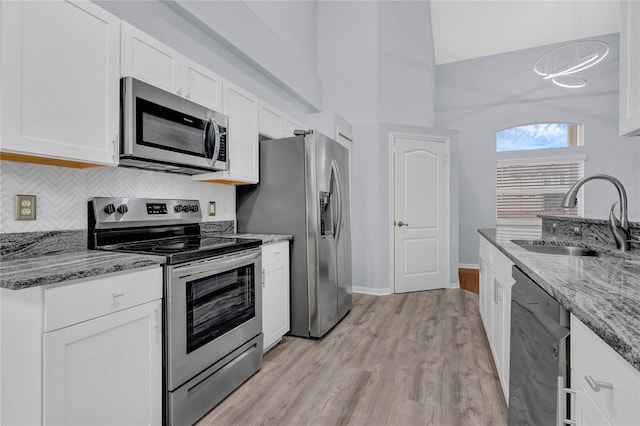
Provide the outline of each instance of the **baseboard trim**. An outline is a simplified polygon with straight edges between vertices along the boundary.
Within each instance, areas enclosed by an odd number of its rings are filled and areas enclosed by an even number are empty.
[[[459,270],[460,268],[465,269],[479,269],[479,265],[477,264],[464,264],[460,263],[458,266]]]
[[[393,290],[390,288],[374,288],[354,286],[352,288],[352,292],[355,293],[363,294],[380,296],[393,294]]]
[[[460,283],[458,282],[451,282],[449,285],[448,289],[459,289],[460,287]]]

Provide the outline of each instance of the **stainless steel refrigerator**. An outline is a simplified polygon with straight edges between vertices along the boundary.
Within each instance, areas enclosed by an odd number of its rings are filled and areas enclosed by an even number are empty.
[[[237,187],[237,232],[293,234],[290,262],[291,268],[290,284],[291,334],[296,336],[320,338],[348,313],[352,305],[349,169],[347,149],[328,137],[314,131],[308,131],[293,137],[281,139],[264,140],[260,142],[260,181],[257,185]]]

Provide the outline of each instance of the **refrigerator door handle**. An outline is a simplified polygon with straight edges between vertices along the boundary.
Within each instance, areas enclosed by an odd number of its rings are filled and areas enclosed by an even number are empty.
[[[343,220],[342,213],[343,215],[343,194],[342,181],[339,170],[337,164],[334,159],[332,162],[332,173],[334,174],[336,181],[336,188],[337,192],[336,197],[336,208],[337,206],[336,222],[334,231],[335,241],[338,241],[341,231]]]

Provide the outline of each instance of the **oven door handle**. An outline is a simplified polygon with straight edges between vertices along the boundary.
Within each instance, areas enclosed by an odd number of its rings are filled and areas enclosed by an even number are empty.
[[[200,275],[213,275],[230,270],[231,269],[253,263],[261,258],[261,253],[259,249],[243,255],[232,255],[226,258],[216,258],[203,261],[187,266],[175,267],[171,274],[173,279],[181,279],[189,276]]]

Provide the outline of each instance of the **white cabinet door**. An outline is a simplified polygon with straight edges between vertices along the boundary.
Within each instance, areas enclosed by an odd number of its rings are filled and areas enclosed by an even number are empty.
[[[572,409],[573,412],[571,421],[572,419],[577,426],[608,426],[611,424],[609,421],[600,410],[596,404],[589,396],[587,392],[577,379],[579,375],[574,369],[571,370],[572,380],[572,387],[575,391],[575,395],[573,401],[574,406]]]
[[[259,102],[257,98],[239,87],[223,79],[223,113],[229,117],[229,125],[227,137],[229,167],[228,171],[194,175],[192,180],[232,184],[251,184],[258,183],[259,177],[258,113],[259,109]]]
[[[481,315],[504,395],[508,403],[509,394],[510,322],[511,300],[511,287],[515,284],[510,272],[514,263],[484,238],[480,236],[480,295],[479,299]]]
[[[182,92],[184,97],[206,107],[215,111],[222,111],[222,81],[221,77],[204,67],[183,57],[182,76]]]
[[[50,164],[61,164],[65,161],[109,165],[117,165],[117,138],[119,122],[119,77],[120,73],[119,48],[120,20],[90,2],[71,2],[56,0],[40,2],[22,1],[1,3],[1,100],[2,122],[0,150],[4,159],[20,159],[20,155],[61,160]]]
[[[299,122],[289,117],[285,117],[284,126],[283,137],[289,137],[294,136],[294,131],[297,130],[304,130],[307,128]]]
[[[181,56],[174,50],[133,26],[123,21],[121,35],[121,73],[123,77],[130,76],[173,93],[182,94],[181,85]]]
[[[640,57],[638,53],[640,49],[640,2],[634,1],[621,1],[620,61],[620,135],[636,136],[640,134]]]
[[[257,183],[259,179],[258,136],[258,101],[256,97],[229,82],[223,81],[223,111],[229,118],[228,143],[229,147],[230,169],[226,174],[230,180],[251,183]]]
[[[504,358],[505,331],[504,312],[504,289],[505,285],[503,280],[495,274],[493,276],[493,308],[492,306],[493,312],[491,340],[493,353],[497,371],[502,383],[502,377]]]
[[[159,425],[162,421],[162,374],[161,351],[162,347],[161,324],[161,302],[157,300],[43,335],[44,364],[43,373],[44,425]]]
[[[265,352],[279,341],[289,331],[290,327],[289,285],[290,281],[289,270],[289,241],[263,246],[263,302],[262,311],[264,340],[263,348]]]
[[[261,101],[259,103],[259,133],[270,138],[276,139],[284,137],[284,114],[275,108]]]
[[[571,386],[577,391],[584,391],[612,425],[640,425],[640,372],[631,365],[575,316],[571,314],[570,362],[572,373],[572,379]]]
[[[500,376],[500,381],[502,385],[503,391],[507,404],[509,403],[509,388],[510,366],[510,328],[511,296],[511,289],[513,283],[506,282],[503,291],[503,340],[502,368]]]

